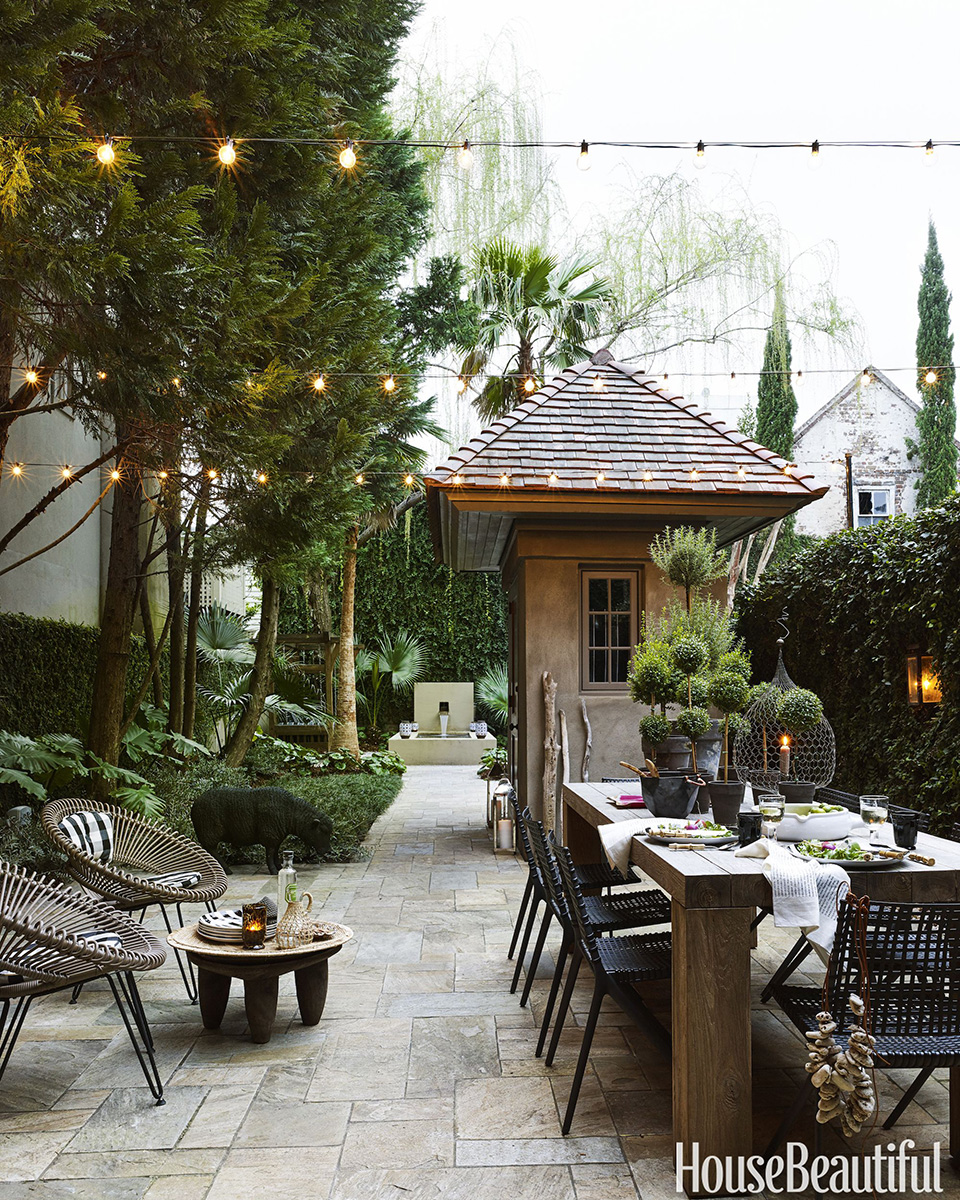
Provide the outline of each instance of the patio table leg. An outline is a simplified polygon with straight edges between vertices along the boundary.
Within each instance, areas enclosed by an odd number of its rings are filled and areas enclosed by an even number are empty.
[[[197,972],[199,1004],[203,1026],[208,1029],[218,1029],[221,1025],[230,993],[230,977],[209,971],[198,965]]]
[[[750,908],[686,908],[675,900],[672,906],[673,951],[672,968],[673,1111],[674,1141],[682,1144],[683,1164],[689,1166],[696,1151],[701,1162],[708,1156],[750,1156],[752,1150],[750,982]],[[711,1194],[692,1185],[689,1171],[681,1178],[688,1196]]]
[[[279,978],[276,974],[265,977],[255,978],[246,978],[244,986],[245,1010],[252,1041],[262,1044],[269,1042],[276,1014],[279,988]]]
[[[328,984],[328,959],[295,971],[295,983],[301,1019],[304,1025],[311,1026],[318,1024],[324,1010]]]

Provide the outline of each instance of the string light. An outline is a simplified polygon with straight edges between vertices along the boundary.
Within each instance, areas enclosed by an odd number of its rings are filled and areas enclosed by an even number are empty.
[[[342,168],[349,170],[355,167],[357,162],[357,157],[354,148],[354,144],[352,140],[348,140],[338,156],[338,160]]]
[[[174,389],[179,389],[181,385],[181,378],[176,376],[171,379],[171,384]]]
[[[458,384],[457,388],[458,394],[462,394],[466,391],[467,387],[467,381],[462,375],[458,379]]]
[[[501,486],[507,486],[510,481],[510,476],[506,473],[502,473],[500,476],[500,482]]]
[[[698,469],[694,468],[690,470],[690,476],[691,480],[695,481],[699,480],[699,474]]]
[[[809,165],[810,169],[815,169],[819,167],[820,163],[820,144],[818,140],[815,140],[811,143]]]
[[[702,140],[698,140],[695,151],[694,160],[694,166],[698,169],[702,169],[706,166],[705,157],[705,145]]]
[[[268,481],[268,476],[265,472],[261,472],[257,474],[257,480],[261,485],[265,485]]]
[[[731,382],[736,380],[736,372],[732,371],[730,375]]]
[[[113,482],[119,482],[121,478],[121,473],[118,468],[114,468],[110,473],[110,477]]]
[[[737,473],[738,478],[744,478],[746,475],[746,468],[741,464],[738,468]]]
[[[551,472],[548,478],[548,482],[551,486],[555,485],[559,482],[559,478],[556,472]]]
[[[592,389],[596,392],[605,391],[603,379],[599,373],[595,375],[593,382]]]
[[[324,391],[326,387],[326,382],[323,374],[320,374],[313,379],[312,384],[313,387],[316,392],[320,393]]]
[[[924,376],[925,384],[932,385],[936,383],[938,378],[937,374],[933,369],[929,369]]]
[[[168,472],[165,470],[161,470],[158,474],[158,479],[162,482],[168,480]]]
[[[24,471],[23,464],[19,462],[14,462],[10,468],[12,476],[18,477],[22,477]]]
[[[96,378],[101,381],[105,381],[107,377],[107,373],[102,370],[96,371]]]
[[[68,465],[61,468],[60,473],[63,479],[68,480],[72,477],[73,473],[72,467]]]
[[[115,151],[113,147],[113,141],[112,137],[105,137],[103,141],[96,147],[96,157],[99,163],[104,166],[109,166],[113,164],[115,160]]]
[[[465,140],[458,154],[457,159],[459,167],[464,171],[468,171],[471,167],[473,163],[473,154],[471,149],[469,140]]]
[[[220,145],[218,151],[218,159],[223,166],[229,167],[235,164],[237,156],[234,140],[229,137],[225,142]]]
[[[382,386],[385,393],[391,393],[396,389],[396,381],[393,375],[390,375],[383,379]]]
[[[604,483],[605,479],[605,474],[601,471],[596,474],[596,483],[600,484]]]
[[[355,477],[355,483],[360,486],[364,485],[365,478],[363,473],[358,473]]]
[[[586,171],[590,169],[589,150],[589,146],[588,142],[584,140],[581,144],[577,162],[578,168],[582,171]]]
[[[800,384],[803,380],[803,371],[799,369],[796,373],[795,382],[796,384]]]
[[[873,382],[873,377],[868,369],[864,369],[861,376],[861,384],[864,386],[868,385]]]
[[[211,468],[206,471],[207,476],[210,481],[215,481],[218,477],[218,473],[215,468]]]
[[[923,150],[925,151],[924,162],[928,165],[932,165],[935,161],[934,148],[934,144],[931,139],[928,139]]]
[[[529,394],[533,393],[536,389],[536,382],[532,377],[528,376],[524,382],[524,390]]]
[[[462,482],[462,477],[459,472],[454,474],[452,478],[452,482],[456,485],[460,485]]]
[[[415,481],[413,474],[407,473],[404,478],[404,482],[407,487],[412,487]]]
[[[39,382],[39,373],[33,368],[27,368],[24,373],[24,379],[29,385],[34,386]]]
[[[643,479],[646,483],[652,481],[653,477],[652,472],[648,470],[643,472]]]

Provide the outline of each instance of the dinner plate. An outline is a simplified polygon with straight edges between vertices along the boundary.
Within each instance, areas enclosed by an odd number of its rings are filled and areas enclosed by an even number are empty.
[[[733,833],[722,834],[716,831],[705,831],[698,835],[696,831],[686,830],[679,823],[675,831],[656,832],[652,830],[645,835],[648,840],[656,844],[666,845],[673,844],[696,845],[707,847],[723,846],[738,841],[738,835]]]
[[[865,870],[887,868],[902,865],[905,860],[875,856],[869,860],[837,859],[838,858],[818,857],[803,853],[795,846],[791,846],[792,852],[802,859],[827,864],[836,864],[847,870]]]

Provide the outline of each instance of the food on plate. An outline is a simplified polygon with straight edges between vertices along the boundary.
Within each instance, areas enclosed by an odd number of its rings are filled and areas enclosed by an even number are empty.
[[[796,848],[799,853],[812,858],[842,861],[871,861],[874,857],[873,853],[863,848],[858,842],[842,843],[835,843],[816,840],[807,840],[797,844]]]

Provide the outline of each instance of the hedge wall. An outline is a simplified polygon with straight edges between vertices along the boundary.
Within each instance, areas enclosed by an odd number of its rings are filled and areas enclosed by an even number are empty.
[[[31,736],[62,731],[84,739],[89,716],[99,631],[89,626],[33,617],[17,613],[0,613],[0,728]],[[149,662],[143,638],[138,636],[134,640],[128,679],[128,703],[132,700]]]
[[[745,589],[738,602],[738,628],[751,650],[757,679],[770,679],[776,663],[777,618],[785,607],[791,632],[784,646],[785,663],[794,681],[820,694],[837,739],[836,786],[853,793],[887,793],[892,801],[931,812],[940,831],[960,817],[960,496],[939,507],[923,511],[916,519],[896,518],[863,530],[846,531],[830,537],[775,568],[754,587]],[[939,665],[943,703],[916,712],[907,705],[905,653],[908,645],[924,643]]]

